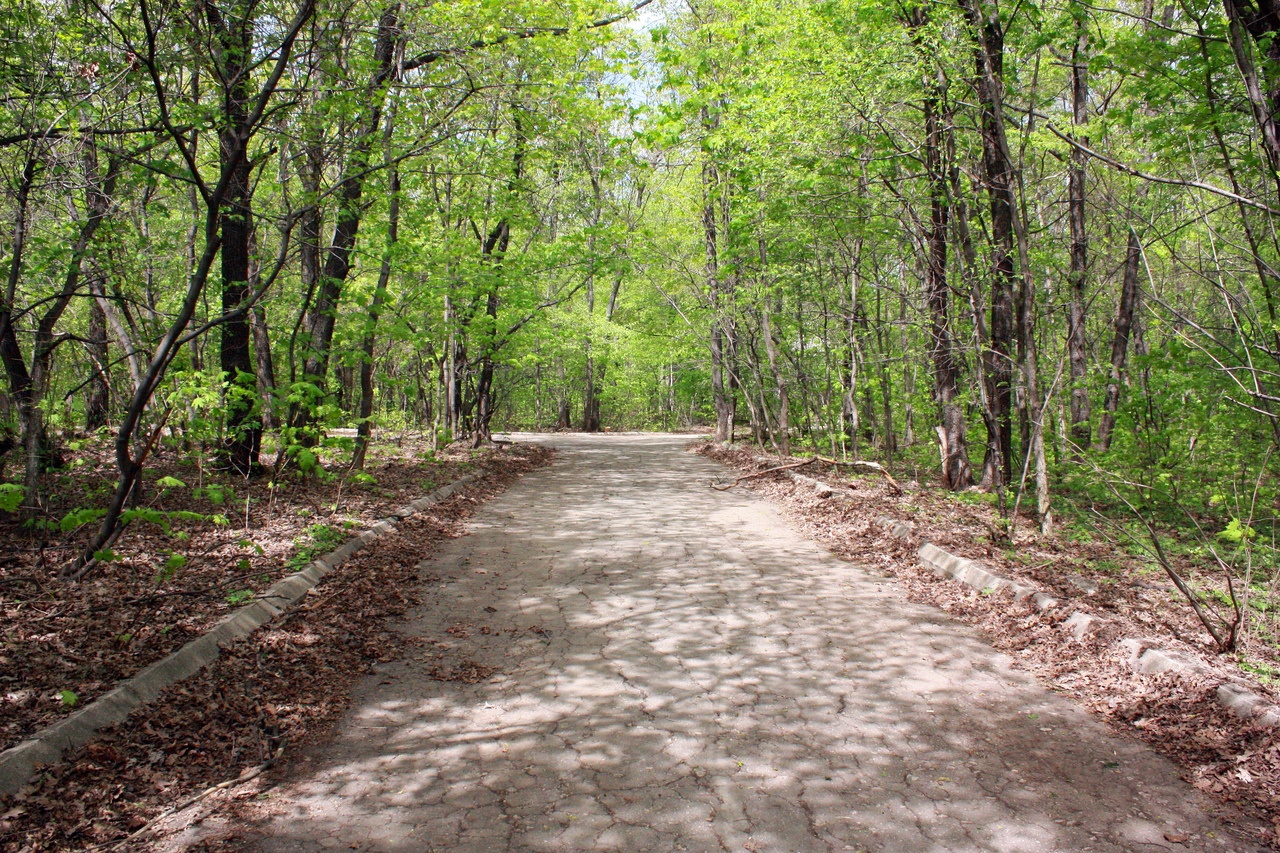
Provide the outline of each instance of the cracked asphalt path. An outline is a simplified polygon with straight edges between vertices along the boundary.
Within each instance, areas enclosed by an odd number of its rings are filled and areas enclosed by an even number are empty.
[[[292,781],[273,795],[275,816],[253,846],[263,852],[345,849],[393,851],[993,851],[1252,850],[1212,819],[1205,799],[1179,779],[1173,766],[1137,742],[1118,739],[1069,700],[1046,691],[968,628],[935,609],[907,601],[895,581],[837,559],[793,530],[768,503],[741,490],[719,493],[706,486],[729,471],[684,449],[687,436],[548,436],[561,452],[553,466],[528,475],[476,514],[468,536],[452,541],[422,569],[432,582],[405,630],[426,640],[409,659],[385,666],[363,684],[332,742],[313,752]],[[482,674],[491,666],[497,673],[477,684],[437,679],[443,673]]]

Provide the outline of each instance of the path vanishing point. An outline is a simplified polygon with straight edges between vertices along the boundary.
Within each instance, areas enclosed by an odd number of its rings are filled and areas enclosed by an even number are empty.
[[[424,640],[362,683],[330,743],[316,748],[273,795],[275,816],[250,844],[259,851],[790,851],[1125,851],[1253,849],[1211,818],[1208,801],[1179,778],[1175,767],[1139,743],[1110,735],[1100,721],[1019,671],[968,627],[936,609],[908,601],[895,580],[837,559],[793,529],[770,504],[744,490],[712,491],[707,482],[728,477],[727,469],[684,450],[689,437],[644,435],[538,437],[561,450],[553,466],[529,474],[478,512],[464,538],[450,541],[424,567],[423,600],[403,629]],[[479,683],[437,680],[441,671],[484,672],[497,671]]]

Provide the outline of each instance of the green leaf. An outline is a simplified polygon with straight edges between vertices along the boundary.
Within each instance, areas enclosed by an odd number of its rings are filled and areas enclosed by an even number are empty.
[[[25,489],[21,485],[10,483],[4,483],[0,485],[0,511],[9,512],[13,512],[21,506],[25,493]]]
[[[70,532],[85,524],[101,518],[105,514],[105,510],[89,508],[78,508],[71,511],[64,516],[59,523],[59,527],[62,532]]]

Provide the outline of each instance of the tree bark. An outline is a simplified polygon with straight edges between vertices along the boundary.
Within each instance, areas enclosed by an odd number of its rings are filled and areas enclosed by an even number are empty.
[[[361,345],[359,420],[355,447],[351,468],[359,470],[363,468],[372,430],[372,421],[374,398],[374,355],[376,339],[376,331],[390,278],[393,252],[398,241],[400,210],[400,176],[398,167],[391,157],[389,151],[394,119],[394,109],[387,119],[385,138],[388,149],[387,159],[389,204],[386,243],[381,262],[378,281],[368,309],[365,332]]]
[[[344,287],[352,266],[352,258],[364,210],[362,200],[364,185],[369,168],[369,152],[381,125],[386,89],[396,72],[396,43],[400,36],[400,3],[393,3],[381,14],[374,49],[375,68],[365,89],[365,113],[362,117],[338,186],[338,203],[332,241],[325,254],[314,301],[307,318],[307,344],[303,372],[305,380],[314,384],[322,398],[326,389],[335,323]],[[316,425],[316,399],[313,404],[299,406],[291,425],[301,430],[305,439],[311,439]]]
[[[1136,232],[1131,228],[1129,232],[1128,245],[1123,277],[1122,291],[1114,324],[1114,331],[1111,349],[1111,370],[1103,401],[1103,412],[1100,419],[1095,447],[1104,454],[1109,450],[1126,370],[1127,354],[1137,300],[1138,284],[1141,262],[1141,247]]]
[[[930,216],[923,239],[925,249],[924,268],[924,289],[930,317],[930,353],[934,375],[934,397],[940,408],[942,424],[938,429],[942,455],[942,480],[947,489],[960,490],[972,485],[972,470],[968,457],[963,410],[960,403],[959,368],[951,338],[947,269],[948,246],[947,242],[949,206],[946,169],[943,162],[944,126],[950,122],[942,113],[945,94],[945,80],[940,69],[928,66],[924,73],[924,92],[923,109],[925,124],[924,155],[929,194]],[[927,22],[926,11],[919,9],[914,12],[911,25],[917,35]],[[922,61],[932,63],[925,55]]]
[[[716,416],[714,440],[719,443],[731,442],[732,410],[726,383],[725,323],[724,314],[726,306],[722,304],[722,284],[719,271],[716,196],[722,189],[717,168],[711,160],[711,153],[703,151],[704,161],[702,167],[702,187],[703,197],[702,220],[705,255],[704,276],[710,297],[712,313],[712,323],[710,333],[711,376],[713,400]],[[718,118],[711,117],[704,107],[701,114],[704,130],[710,134],[718,124]]]
[[[1014,295],[1014,214],[1010,164],[1002,149],[1003,117],[997,108],[999,93],[993,90],[1003,74],[1003,33],[996,13],[986,20],[977,0],[963,0],[976,33],[974,46],[978,93],[981,106],[981,129],[984,173],[990,206],[991,230],[990,356],[984,360],[990,376],[991,407],[995,416],[1003,483],[1012,481],[1014,466],[1012,432],[1015,320]]]
[[[781,368],[777,342],[773,333],[770,302],[773,298],[769,292],[769,283],[766,276],[767,262],[766,245],[762,236],[758,241],[762,295],[760,302],[761,322],[766,352],[778,399],[778,410],[774,433],[776,437],[774,442],[780,455],[785,458],[790,456],[790,411],[787,380],[784,372]]]
[[[1069,283],[1070,295],[1067,342],[1071,384],[1070,412],[1071,422],[1072,455],[1077,458],[1091,443],[1091,415],[1087,371],[1086,311],[1088,276],[1088,247],[1086,227],[1086,154],[1079,148],[1072,147],[1069,171],[1069,216],[1071,233]],[[1089,42],[1088,21],[1083,9],[1073,3],[1072,10],[1075,17],[1075,37],[1072,47],[1072,96],[1075,136],[1084,146],[1089,144],[1086,128],[1088,121],[1088,58]]]
[[[87,431],[93,431],[106,426],[109,416],[110,388],[110,370],[107,337],[107,320],[101,305],[95,300],[91,300],[86,345],[91,364],[92,373],[87,389],[85,404],[85,423]]]
[[[1018,284],[1016,321],[1024,394],[1020,411],[1026,430],[1026,453],[1034,467],[1037,496],[1037,512],[1042,533],[1051,533],[1053,523],[1048,487],[1047,464],[1044,451],[1044,409],[1039,398],[1037,356],[1034,328],[1035,283],[1030,264],[1027,229],[1019,214],[1017,195],[1014,184],[1017,174],[1005,131],[1003,119],[1003,32],[997,7],[982,0],[962,0],[973,30],[980,86],[979,94],[990,121],[984,121],[984,152],[993,158],[993,173],[1002,176],[999,187],[1004,196],[1001,214],[1006,214],[1018,254],[1020,273]],[[996,334],[993,316],[993,347]]]
[[[1228,39],[1244,82],[1255,123],[1260,131],[1262,148],[1269,165],[1272,179],[1280,192],[1280,73],[1280,4],[1273,0],[1223,0],[1223,6],[1228,22]],[[1255,61],[1242,32],[1247,31],[1264,55],[1264,62]]]

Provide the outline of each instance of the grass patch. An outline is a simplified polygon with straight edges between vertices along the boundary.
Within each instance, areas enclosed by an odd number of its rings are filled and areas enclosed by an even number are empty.
[[[303,569],[317,558],[335,549],[345,541],[349,535],[347,531],[329,524],[314,524],[307,528],[304,535],[294,540],[295,552],[286,565],[295,572]]]

